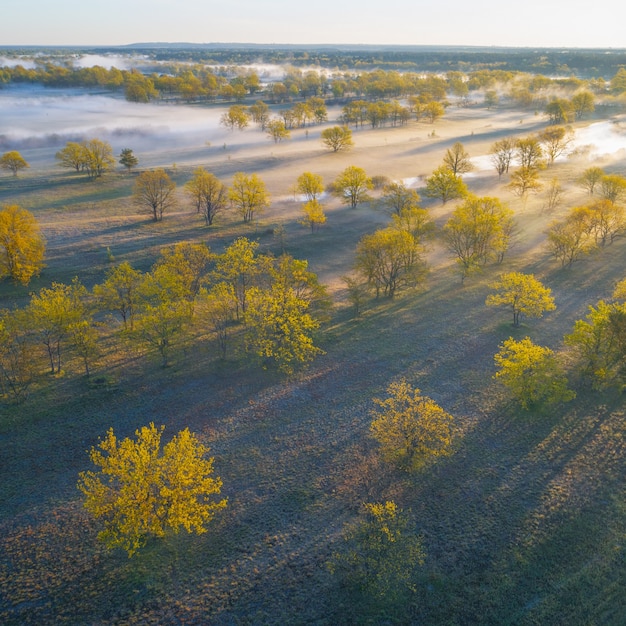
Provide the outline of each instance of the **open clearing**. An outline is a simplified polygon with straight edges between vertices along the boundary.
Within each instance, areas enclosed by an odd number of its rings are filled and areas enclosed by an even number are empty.
[[[0,202],[18,203],[36,214],[48,242],[46,271],[27,288],[0,286],[1,305],[24,304],[30,291],[77,276],[90,288],[110,266],[107,253],[147,270],[163,245],[179,241],[205,241],[218,253],[238,235],[258,238],[262,251],[281,252],[273,231],[283,225],[286,251],[305,260],[334,296],[335,310],[319,341],[326,353],[292,381],[248,367],[242,358],[219,362],[211,345],[186,346],[167,370],[145,356],[123,362],[109,354],[100,367],[113,384],[102,390],[77,377],[62,378],[36,392],[23,406],[0,405],[0,621],[7,624],[326,624],[357,623],[326,564],[337,545],[345,523],[354,520],[363,502],[391,500],[410,512],[415,531],[423,536],[427,556],[410,616],[418,624],[623,624],[626,613],[624,538],[626,534],[626,416],[620,395],[589,393],[547,415],[519,414],[493,380],[493,355],[504,338],[527,336],[558,351],[564,334],[625,275],[626,243],[622,240],[565,270],[548,255],[544,232],[548,223],[588,198],[573,181],[591,163],[623,175],[626,163],[623,152],[603,156],[587,148],[541,172],[543,182],[557,176],[566,191],[564,204],[548,215],[542,193],[521,202],[491,168],[465,178],[474,194],[503,198],[516,213],[520,233],[505,262],[461,283],[438,237],[429,249],[430,274],[420,291],[401,292],[395,300],[370,301],[361,317],[353,318],[340,277],[350,271],[357,240],[390,219],[374,202],[352,209],[328,200],[328,223],[314,236],[298,222],[300,209],[290,189],[304,170],[321,174],[327,184],[349,164],[395,180],[424,178],[438,166],[451,143],[460,140],[473,158],[486,155],[492,142],[504,136],[525,136],[545,127],[544,117],[513,109],[453,108],[436,124],[354,131],[355,149],[333,155],[321,147],[318,127],[293,131],[290,142],[258,141],[256,129],[233,133],[231,143],[207,146],[200,135],[196,146],[163,150],[139,166],[165,166],[181,187],[200,164],[228,183],[237,170],[258,174],[267,184],[273,205],[253,228],[227,217],[208,230],[187,204],[154,225],[129,202],[134,175],[116,173],[94,183],[54,168],[55,147],[33,148],[37,165],[17,179],[0,178]],[[187,426],[208,442],[229,504],[204,535],[155,542],[131,561],[122,553],[107,553],[97,544],[95,526],[83,512],[76,488],[77,473],[89,467],[86,451],[111,427],[121,437],[152,421],[166,426],[166,436]],[[373,397],[382,397],[389,382],[404,377],[456,417],[460,432],[456,454],[411,477],[383,464],[368,433]],[[490,284],[501,271],[530,271],[553,290],[558,310],[513,330],[506,312],[484,307]],[[455,205],[424,201],[440,227]]]

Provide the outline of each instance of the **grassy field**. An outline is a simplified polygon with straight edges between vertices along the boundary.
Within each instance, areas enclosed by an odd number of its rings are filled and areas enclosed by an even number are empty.
[[[520,232],[505,262],[461,282],[438,236],[429,249],[430,272],[423,287],[389,300],[370,300],[359,318],[349,308],[340,276],[349,273],[357,240],[389,220],[375,201],[353,210],[330,200],[327,225],[314,235],[297,223],[300,208],[290,191],[298,175],[307,170],[322,174],[327,183],[350,163],[364,167],[369,174],[398,178],[429,175],[452,142],[460,139],[472,155],[486,154],[491,141],[510,134],[523,136],[546,125],[543,119],[513,110],[451,109],[432,137],[430,125],[357,132],[353,152],[335,155],[324,152],[312,132],[284,144],[208,152],[201,161],[194,152],[173,166],[165,153],[162,161],[180,186],[201,163],[226,181],[238,169],[257,173],[268,183],[273,207],[251,228],[227,215],[209,230],[182,199],[180,209],[154,224],[129,201],[134,175],[115,173],[95,182],[54,169],[34,169],[17,179],[0,179],[0,203],[18,203],[36,214],[48,242],[47,269],[27,288],[0,284],[0,305],[25,304],[30,291],[78,276],[87,287],[101,281],[113,258],[147,271],[163,246],[179,241],[206,241],[218,253],[238,235],[258,239],[261,251],[281,253],[274,231],[283,225],[287,252],[306,260],[331,291],[336,306],[318,341],[326,353],[292,379],[254,368],[239,354],[220,362],[212,342],[189,342],[178,351],[172,367],[162,369],[157,358],[123,350],[105,336],[97,372],[104,385],[71,374],[39,383],[24,405],[0,404],[0,620],[3,624],[355,624],[359,623],[472,624],[623,624],[626,619],[626,491],[626,418],[619,393],[580,392],[576,400],[547,412],[521,413],[493,379],[493,355],[504,338],[527,336],[558,351],[573,324],[624,275],[626,243],[622,240],[564,270],[547,252],[544,230],[549,222],[587,199],[573,181],[589,163],[583,152],[542,172],[542,181],[557,176],[567,192],[563,206],[546,213],[542,194],[520,202],[491,171],[466,179],[476,194],[499,196],[515,211]],[[111,426],[121,437],[152,421],[166,426],[166,436],[188,426],[209,445],[229,503],[204,536],[177,536],[151,543],[136,558],[104,550],[96,540],[97,527],[84,511],[76,488],[77,474],[90,466],[86,452]],[[358,516],[362,503],[390,499],[410,513],[411,529],[423,536],[426,555],[413,599],[394,614],[367,614],[327,570],[332,554],[340,548],[343,527]],[[382,397],[388,384],[403,376],[455,416],[459,431],[455,454],[414,476],[385,465],[368,433],[373,397]],[[513,329],[507,312],[484,307],[490,284],[501,271],[530,271],[553,290],[558,310]],[[441,227],[455,205],[423,202]],[[593,163],[622,174],[625,162],[607,158]]]

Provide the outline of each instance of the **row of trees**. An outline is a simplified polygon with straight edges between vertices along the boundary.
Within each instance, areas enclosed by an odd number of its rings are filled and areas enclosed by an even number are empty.
[[[393,126],[405,126],[413,117],[418,121],[426,118],[431,124],[444,115],[445,111],[444,103],[432,99],[430,93],[423,96],[414,96],[409,99],[409,106],[403,106],[396,99],[389,102],[382,101],[370,102],[363,100],[355,100],[350,102],[343,107],[340,119],[344,124],[362,128],[367,122],[372,128],[382,127],[389,123]]]

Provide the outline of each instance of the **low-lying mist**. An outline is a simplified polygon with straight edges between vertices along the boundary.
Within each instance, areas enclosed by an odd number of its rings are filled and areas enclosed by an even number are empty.
[[[170,150],[195,149],[211,145],[268,142],[266,135],[257,131],[232,132],[219,125],[220,117],[226,108],[157,103],[131,103],[118,96],[94,93],[84,89],[52,89],[39,86],[19,85],[0,90],[0,151],[17,150],[31,163],[51,158],[68,141],[80,141],[95,138],[110,142],[116,155],[124,148],[131,148],[145,165],[150,165],[150,155]]]

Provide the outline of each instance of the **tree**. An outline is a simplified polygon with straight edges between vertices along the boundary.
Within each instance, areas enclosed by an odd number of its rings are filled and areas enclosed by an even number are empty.
[[[0,168],[11,172],[13,176],[17,176],[20,170],[30,167],[26,161],[18,151],[10,151],[3,154],[0,158]]]
[[[136,180],[133,191],[134,200],[136,204],[148,210],[155,222],[162,221],[164,211],[174,208],[177,204],[175,193],[176,183],[172,180],[164,169],[160,168],[155,170],[149,170],[141,173]]]
[[[369,291],[369,286],[362,280],[361,276],[357,274],[358,275],[346,275],[341,277],[346,287],[348,301],[353,305],[356,317],[359,317]]]
[[[375,290],[377,298],[382,293],[386,296],[393,298],[398,288],[417,284],[424,274],[426,267],[423,257],[423,247],[413,235],[405,230],[390,227],[378,230],[371,234],[363,236],[357,245],[355,263],[355,269],[365,280],[371,289]]]
[[[320,324],[308,313],[309,302],[296,294],[294,289],[279,282],[275,282],[270,289],[262,290],[256,287],[250,288],[244,320],[247,329],[245,341],[247,350],[257,355],[264,362],[273,361],[281,372],[291,374],[297,366],[307,363],[323,351],[313,344],[313,334]]]
[[[593,388],[600,390],[613,385],[622,385],[626,376],[626,305],[622,302],[607,303],[601,300],[594,306],[589,306],[589,312],[585,319],[576,321],[572,332],[564,336],[564,343],[574,349],[577,353],[579,370],[585,379],[590,380]]]
[[[497,292],[488,296],[485,302],[487,306],[504,306],[513,311],[513,326],[519,327],[521,315],[537,318],[542,316],[545,311],[550,311],[556,308],[550,289],[545,287],[532,275],[515,272],[509,272],[501,275],[498,281],[491,286]]]
[[[291,135],[289,130],[285,127],[285,123],[279,119],[273,119],[268,122],[266,126],[268,137],[272,138],[276,144],[284,139],[289,139]]]
[[[550,179],[550,181],[545,194],[547,202],[544,208],[549,212],[554,211],[561,203],[564,190],[557,178]]]
[[[509,172],[510,165],[515,153],[515,141],[511,138],[505,138],[495,142],[490,148],[491,160],[494,165],[500,178],[504,174]]]
[[[581,256],[590,252],[595,245],[590,239],[590,218],[589,211],[584,207],[575,207],[564,220],[551,222],[547,232],[548,245],[554,257],[561,262],[562,267],[569,266]]]
[[[581,119],[595,110],[595,98],[592,92],[587,90],[586,90],[575,93],[571,100],[571,104],[573,108],[576,119]]]
[[[254,284],[256,277],[261,273],[259,257],[255,254],[259,244],[241,236],[225,249],[224,253],[216,258],[216,266],[214,274],[217,282],[223,281],[232,286],[237,301],[236,312],[237,319],[246,312],[247,294],[250,288]]]
[[[593,167],[587,168],[579,177],[577,181],[582,187],[588,191],[590,195],[593,195],[596,186],[602,179],[606,175],[603,169],[594,165]]]
[[[176,299],[180,295],[189,302],[193,302],[199,291],[210,263],[215,258],[207,245],[203,243],[180,242],[172,246],[163,248],[160,255],[152,269],[152,275],[158,275],[162,270],[170,274],[166,280],[171,281],[176,285]]]
[[[136,157],[131,149],[126,148],[121,150],[119,161],[120,164],[127,168],[128,172],[132,171],[132,168],[138,165],[139,161],[137,157]]]
[[[189,533],[203,534],[218,510],[226,507],[226,498],[214,502],[213,497],[220,494],[222,483],[220,477],[213,477],[213,458],[205,458],[209,450],[187,428],[175,435],[173,439],[162,447],[160,442],[165,427],[156,428],[152,423],[135,431],[136,441],[129,438],[118,440],[111,427],[104,439],[89,451],[90,460],[98,469],[94,471],[84,471],[79,474],[78,488],[85,497],[84,506],[97,519],[102,520],[104,528],[97,537],[109,548],[121,547],[131,557],[144,545],[149,537],[164,537],[170,531],[178,533],[182,527]]]
[[[320,124],[327,120],[328,114],[326,104],[324,98],[316,96],[313,96],[307,99],[307,104],[312,112],[315,120],[319,124]],[[312,72],[309,75],[319,78],[316,73]]]
[[[86,377],[89,378],[91,371],[91,367],[93,360],[99,355],[98,340],[98,334],[96,329],[91,322],[92,321],[84,318],[69,324],[67,329],[69,343],[77,355],[82,359],[85,370]]]
[[[428,211],[417,206],[408,208],[404,208],[398,213],[392,214],[392,218],[391,227],[395,229],[408,232],[420,243],[434,234],[435,229],[435,225]]]
[[[620,94],[626,91],[626,68],[621,67],[611,79],[610,84],[610,89],[613,94]]]
[[[334,152],[345,151],[349,150],[353,146],[352,131],[346,126],[335,126],[330,128],[324,129],[321,133],[322,142],[324,146],[330,149]]]
[[[231,130],[231,133],[236,128],[242,130],[249,125],[250,117],[245,106],[238,105],[234,105],[229,108],[227,112],[223,114],[220,119],[220,124]]]
[[[76,277],[70,285],[59,283],[52,283],[51,288],[43,288],[36,294],[32,294],[30,302],[26,310],[28,324],[39,337],[46,348],[49,360],[51,374],[61,374],[63,347],[67,341],[70,325],[89,319],[84,303],[88,292]]]
[[[296,192],[304,196],[307,202],[318,200],[319,197],[324,191],[323,179],[320,175],[309,172],[305,172],[299,176],[296,182]]]
[[[453,450],[454,418],[431,399],[422,395],[419,389],[412,387],[405,379],[389,384],[387,391],[388,397],[384,399],[374,398],[373,402],[379,407],[371,412],[373,419],[370,426],[370,433],[380,446],[383,458],[407,471],[417,471],[439,457],[450,455]]]
[[[215,217],[226,209],[228,198],[228,189],[214,174],[207,172],[204,168],[200,167],[194,170],[192,179],[185,184],[185,188],[187,192],[192,199],[198,213],[202,213],[207,225],[211,226],[214,222]]]
[[[143,303],[136,314],[134,327],[130,334],[132,338],[156,350],[160,354],[162,367],[167,368],[170,363],[170,357],[172,349],[183,335],[186,325],[190,318],[190,308],[188,302],[165,297],[161,299],[155,299],[153,303]]]
[[[229,199],[232,205],[239,213],[242,217],[245,223],[249,223],[253,221],[255,216],[263,212],[270,204],[270,199],[264,183],[256,174],[248,175],[242,172],[237,172],[234,176],[232,184],[228,193]]]
[[[105,310],[112,310],[119,314],[125,328],[134,329],[134,319],[139,299],[139,289],[144,279],[142,272],[133,268],[126,260],[107,272],[106,279],[103,283],[94,285],[93,293],[100,307]]]
[[[38,276],[44,265],[45,243],[43,237],[40,233],[38,224],[34,216],[28,211],[17,205],[4,205],[0,211],[0,279],[6,276],[24,285],[28,284],[33,276]]]
[[[28,389],[35,380],[38,361],[35,352],[35,344],[32,330],[29,326],[29,321],[23,310],[14,311],[0,310],[0,390],[3,394],[12,396],[15,402],[21,402],[26,399]]]
[[[514,229],[513,213],[496,198],[486,197],[481,198],[470,195],[463,204],[457,207],[450,218],[444,226],[444,239],[449,250],[455,255],[460,271],[462,280],[471,273],[477,271],[492,260],[502,261],[503,257],[509,246]]]
[[[269,108],[267,104],[259,100],[254,104],[250,106],[248,110],[252,118],[253,122],[259,125],[262,131],[264,131],[270,118]]]
[[[296,259],[287,254],[283,254],[277,259],[265,257],[266,271],[272,281],[272,285],[279,290],[293,290],[294,295],[304,300],[309,306],[309,311],[317,319],[327,318],[327,313],[332,304],[325,287],[319,283],[317,275],[308,269],[308,261]]]
[[[201,288],[196,306],[196,316],[201,325],[207,324],[218,340],[221,358],[225,360],[228,346],[229,329],[235,317],[238,303],[233,286],[224,282],[220,282],[208,290]]]
[[[446,166],[439,166],[426,181],[426,185],[425,196],[432,198],[439,198],[444,205],[450,200],[464,197],[468,192],[467,188],[461,177],[457,176]]]
[[[594,236],[595,244],[604,247],[607,243],[611,244],[618,237],[623,235],[626,230],[626,210],[623,205],[617,204],[607,199],[603,199],[585,207],[588,215],[589,221],[588,225],[590,234]]]
[[[548,348],[534,344],[527,336],[519,342],[510,337],[501,344],[499,352],[494,355],[495,364],[499,368],[493,377],[505,385],[525,411],[539,405],[548,405],[571,400],[577,395],[567,387],[567,380],[554,352]]]
[[[403,183],[393,183],[385,184],[383,191],[383,195],[382,199],[384,206],[392,212],[398,215],[404,210],[419,207],[420,197],[418,193],[414,190],[408,189]]]
[[[537,170],[532,167],[522,167],[511,174],[511,181],[508,185],[509,188],[513,193],[521,198],[525,199],[530,192],[538,192],[542,187],[542,186],[539,180]]]
[[[300,221],[303,225],[310,227],[312,233],[316,232],[320,228],[318,227],[326,222],[326,216],[323,210],[323,206],[316,200],[310,200],[302,205],[303,216]]]
[[[350,621],[364,622],[374,618],[378,610],[385,616],[383,621],[388,621],[391,614],[395,617],[405,616],[410,596],[416,590],[414,582],[417,566],[424,564],[425,554],[422,538],[412,533],[409,527],[409,518],[392,500],[382,503],[364,503],[360,520],[344,529],[342,550],[334,554],[329,566],[331,572],[339,577],[360,599],[350,602]],[[405,623],[405,619],[399,619],[396,623]]]
[[[602,197],[614,203],[619,202],[626,197],[626,178],[618,174],[604,175],[600,180],[601,192]]]
[[[115,164],[112,148],[109,143],[97,139],[93,139],[83,143],[84,157],[84,164],[83,168],[91,179],[95,179],[101,177],[107,171],[113,168]]]
[[[57,152],[55,156],[61,166],[73,169],[77,172],[79,172],[86,167],[86,157],[85,148],[83,144],[75,142],[67,142],[65,147]]]
[[[516,154],[522,169],[535,170],[541,168],[543,165],[543,151],[539,139],[533,136],[529,137],[518,139],[516,143]]]
[[[438,119],[442,117],[445,113],[445,109],[443,105],[439,102],[435,101],[430,101],[421,108],[421,115],[423,116],[432,124]]]
[[[564,154],[573,139],[573,133],[571,129],[567,129],[562,126],[551,126],[539,133],[538,138],[548,159],[550,166],[560,156]]]
[[[354,166],[348,166],[336,179],[333,184],[336,195],[341,199],[343,203],[348,204],[354,209],[361,202],[367,201],[369,198],[367,192],[374,187],[371,179],[362,168]]]
[[[484,105],[489,109],[493,108],[498,105],[499,101],[499,97],[497,91],[493,90],[486,90],[484,96]]]
[[[546,105],[546,114],[548,115],[550,124],[560,124],[567,123],[573,120],[575,116],[574,111],[574,107],[570,101],[560,98],[554,98]]]
[[[456,141],[452,147],[447,150],[443,160],[445,166],[456,176],[472,171],[475,168],[471,162],[469,154],[465,149],[462,143]]]

